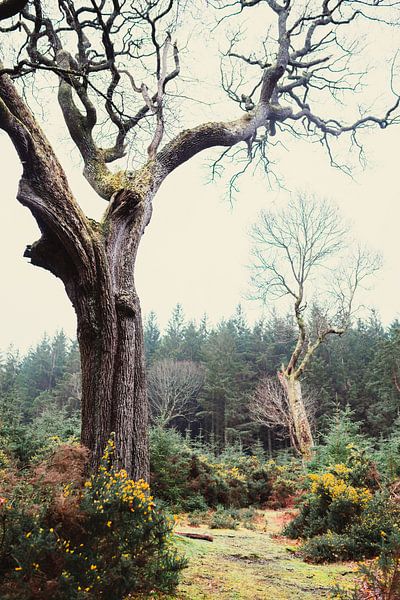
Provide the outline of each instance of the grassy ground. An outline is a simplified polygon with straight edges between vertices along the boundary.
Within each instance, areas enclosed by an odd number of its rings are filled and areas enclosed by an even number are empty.
[[[179,546],[189,559],[189,567],[185,570],[176,597],[181,600],[204,600],[215,598],[222,600],[308,600],[328,597],[329,588],[336,582],[343,585],[352,580],[354,565],[347,564],[327,565],[313,565],[305,563],[297,557],[295,543],[278,536],[287,515],[284,511],[266,511],[259,515],[255,530],[240,528],[236,530],[211,530],[204,527],[191,527],[184,521],[178,523],[177,530],[181,532],[208,533],[214,537],[214,541],[210,542],[179,537]]]

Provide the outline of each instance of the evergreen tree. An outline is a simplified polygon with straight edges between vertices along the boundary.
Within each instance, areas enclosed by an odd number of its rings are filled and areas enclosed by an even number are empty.
[[[157,355],[158,358],[165,358],[179,360],[183,360],[183,348],[185,333],[185,323],[183,310],[181,305],[178,303],[174,308],[171,316],[168,322],[166,332],[162,339],[158,354]]]
[[[159,350],[161,333],[157,321],[157,317],[154,311],[151,311],[145,320],[144,327],[144,342],[146,358],[146,363],[149,368],[153,361],[155,356]]]

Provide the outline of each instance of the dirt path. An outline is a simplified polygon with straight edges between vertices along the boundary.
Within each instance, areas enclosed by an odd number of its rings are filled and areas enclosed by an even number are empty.
[[[214,542],[178,538],[180,548],[190,560],[189,568],[185,570],[177,595],[180,600],[205,600],[214,598],[224,600],[308,600],[328,597],[329,588],[336,582],[342,585],[352,579],[354,566],[348,564],[326,565],[313,565],[304,563],[294,555],[296,548],[290,540],[273,536],[281,530],[285,515],[285,511],[266,511],[260,517],[256,530],[240,528],[236,530],[211,530],[204,527],[191,527],[182,521],[178,526],[178,530],[184,532],[208,533],[214,536]]]

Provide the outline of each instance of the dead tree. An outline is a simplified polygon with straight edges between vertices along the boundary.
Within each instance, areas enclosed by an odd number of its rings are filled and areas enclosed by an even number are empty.
[[[307,367],[321,344],[331,335],[343,335],[348,328],[355,309],[355,296],[363,281],[380,267],[380,257],[360,248],[347,257],[343,254],[346,230],[341,221],[337,209],[327,203],[300,194],[288,202],[287,206],[276,212],[265,211],[261,214],[259,223],[253,227],[254,257],[252,282],[256,297],[265,301],[272,298],[289,297],[293,303],[293,311],[297,328],[297,341],[287,364],[282,366],[278,377],[283,389],[284,399],[277,393],[274,407],[278,403],[281,410],[288,409],[287,427],[291,433],[293,445],[305,460],[310,459],[313,440],[309,419],[302,393],[301,380]],[[312,300],[312,294],[318,295],[319,303],[313,305],[313,323],[306,319],[307,304]],[[333,276],[325,291],[321,272],[322,268]],[[319,284],[312,283],[320,275]]]
[[[259,383],[250,399],[249,406],[250,415],[255,422],[268,428],[273,429],[277,436],[283,439],[289,438],[291,446],[300,454],[292,412],[290,408],[288,395],[278,378],[265,376]],[[307,418],[309,423],[313,421],[315,415],[316,405],[316,398],[311,394],[306,394],[303,399]]]
[[[260,11],[259,17],[270,21],[272,29],[265,37],[273,51],[264,56],[242,55],[235,59],[235,47],[230,50],[230,59],[239,61],[253,71],[255,84],[244,93],[245,103],[225,78],[223,84],[230,97],[244,109],[234,120],[217,120],[179,131],[179,120],[166,118],[175,105],[189,96],[180,80],[180,48],[174,38],[191,14],[181,15],[187,4],[178,0],[88,0],[62,0],[44,5],[41,0],[30,0],[18,17],[2,22],[4,64],[0,72],[0,127],[11,138],[23,167],[17,199],[30,210],[41,230],[41,239],[26,248],[25,257],[61,279],[76,313],[82,372],[82,441],[92,452],[93,466],[97,465],[111,431],[115,431],[116,461],[135,477],[149,477],[147,433],[148,415],[141,312],[134,279],[135,263],[140,240],[151,217],[153,200],[164,179],[183,163],[204,150],[214,147],[230,148],[242,143],[251,158],[254,147],[267,147],[271,136],[301,131],[307,136],[317,134],[329,149],[329,140],[347,135],[355,141],[358,131],[372,126],[383,129],[395,121],[400,98],[395,93],[382,114],[364,114],[347,123],[329,113],[327,98],[343,87],[337,74],[336,63],[351,53],[338,33],[354,21],[369,28],[373,17],[384,21],[384,3],[371,0],[361,4],[343,0],[324,0],[319,4],[253,0],[241,0],[207,7],[222,16],[217,34],[232,12]],[[86,217],[73,195],[63,169],[41,126],[21,93],[20,82],[28,80],[45,107],[54,98],[41,90],[41,82],[58,87],[56,96],[67,129],[82,158],[84,176],[107,206],[100,223]],[[22,6],[15,0],[8,0],[14,14]]]

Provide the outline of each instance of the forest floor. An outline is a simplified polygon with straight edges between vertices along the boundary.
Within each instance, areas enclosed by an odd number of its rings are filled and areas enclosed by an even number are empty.
[[[283,526],[291,517],[290,512],[282,510],[258,512],[256,525],[254,529],[239,528],[235,530],[225,529],[211,530],[204,526],[194,527],[189,525],[185,519],[180,519],[176,527],[176,531],[213,535],[213,542],[178,537],[180,550],[185,553],[189,561],[189,567],[185,569],[175,598],[182,600],[206,600],[210,599],[231,600],[308,600],[328,597],[330,589],[337,583],[344,587],[350,584],[354,578],[355,563],[343,563],[324,565],[316,565],[305,563],[296,555],[297,543],[279,535]]]

